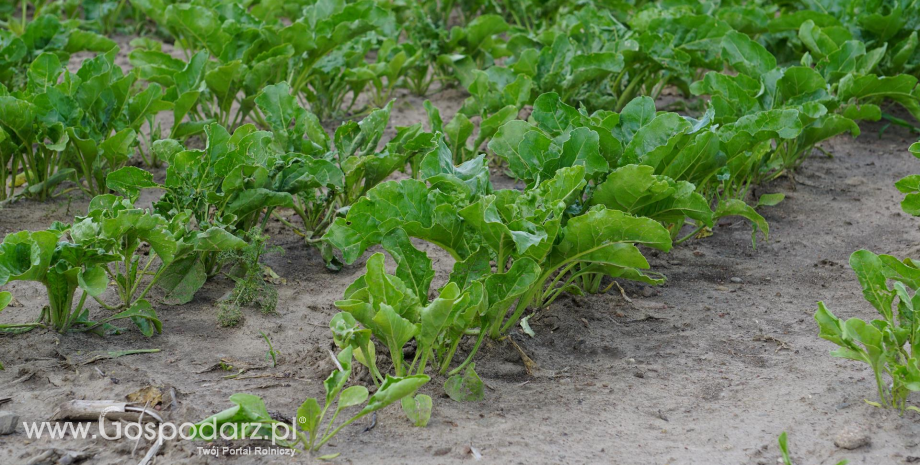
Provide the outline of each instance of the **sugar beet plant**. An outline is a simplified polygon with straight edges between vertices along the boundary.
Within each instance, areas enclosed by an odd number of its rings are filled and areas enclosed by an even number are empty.
[[[137,283],[130,279],[143,277],[143,273],[138,276],[138,236],[148,238],[161,256],[170,256],[171,235],[160,228],[162,219],[111,196],[95,198],[90,206],[90,215],[73,226],[57,223],[47,230],[33,232],[25,231],[7,235],[0,247],[0,281],[4,284],[10,281],[33,281],[41,283],[47,291],[48,305],[44,307],[37,322],[25,324],[3,325],[1,331],[23,331],[38,327],[48,327],[60,332],[75,331],[90,331],[102,334],[122,331],[111,322],[130,319],[146,336],[161,332],[161,324],[149,302],[144,299],[145,291],[135,297]],[[110,279],[116,281],[123,302],[116,313],[96,321],[90,319],[89,310],[86,306],[88,297],[99,298],[109,285]],[[127,267],[119,271],[121,264]],[[79,300],[75,300],[79,289]]]
[[[865,298],[882,317],[868,323],[858,318],[851,318],[845,321],[840,320],[821,301],[815,317],[820,329],[820,337],[837,344],[841,348],[831,353],[835,356],[867,363],[873,371],[878,390],[879,402],[871,404],[898,409],[902,413],[906,410],[920,411],[917,406],[908,404],[910,393],[920,391],[920,299],[916,292],[920,285],[920,266],[909,258],[902,260],[890,255],[877,255],[866,250],[860,250],[851,254],[850,263],[861,285]],[[918,205],[920,175],[910,175],[898,181],[895,187],[907,195],[900,205],[905,212],[914,216],[920,216]],[[908,150],[920,158],[920,143],[915,143]]]
[[[693,94],[710,96],[714,113],[713,122],[721,125],[719,132],[724,143],[730,169],[743,175],[728,177],[724,187],[728,191],[745,192],[749,183],[772,179],[799,166],[819,142],[842,133],[859,134],[858,120],[877,120],[882,116],[878,104],[885,100],[897,102],[913,113],[918,107],[918,95],[915,90],[916,78],[911,76],[879,77],[872,73],[878,62],[878,55],[867,51],[861,43],[854,41],[814,64],[806,61],[806,66],[777,67],[775,58],[760,44],[737,32],[731,32],[722,39],[722,48],[729,64],[738,71],[737,76],[711,72],[691,86]]]
[[[196,439],[211,441],[219,439],[246,439],[257,438],[271,440],[276,444],[310,454],[315,453],[347,425],[412,395],[429,380],[429,376],[388,377],[371,396],[367,388],[357,385],[346,387],[352,373],[353,357],[352,347],[341,350],[336,358],[337,370],[330,374],[324,383],[326,394],[324,399],[307,398],[296,411],[291,422],[285,422],[272,417],[261,398],[253,395],[240,393],[232,395],[230,399],[234,406],[196,423]],[[353,414],[346,420],[335,423],[340,414],[349,409],[364,406]],[[320,456],[319,460],[328,460],[337,457],[339,453]]]
[[[901,260],[889,255],[876,255],[864,249],[851,254],[850,263],[862,287],[865,298],[879,314],[881,318],[867,322],[859,318],[851,318],[845,321],[839,320],[821,301],[815,318],[820,328],[820,337],[837,344],[841,348],[831,353],[835,356],[862,362],[869,365],[873,372],[877,386],[880,406],[920,412],[917,406],[908,404],[910,393],[920,391],[920,299],[915,292],[920,286],[920,268],[910,259]]]
[[[375,254],[367,261],[367,273],[350,286],[337,306],[343,310],[331,323],[337,345],[354,348],[360,362],[366,364],[378,384],[390,370],[397,376],[424,373],[428,367],[452,377],[445,387],[454,398],[468,399],[469,392],[456,392],[459,386],[475,386],[477,377],[471,362],[486,337],[502,338],[515,326],[528,308],[546,306],[564,292],[580,294],[600,276],[610,276],[655,283],[661,280],[642,271],[650,267],[636,245],[640,244],[666,251],[672,246],[669,232],[658,222],[597,206],[578,216],[566,215],[585,186],[583,166],[561,168],[556,175],[530,191],[501,190],[490,194],[475,193],[454,174],[440,174],[456,178],[442,185],[459,187],[445,192],[416,180],[383,183],[372,190],[331,227],[324,239],[342,250],[346,262],[353,262],[368,246],[380,244],[397,263],[394,276],[384,271],[384,254]],[[433,243],[457,259],[448,283],[430,301],[429,292],[434,273],[430,259],[412,244],[410,236]],[[403,402],[404,410],[417,425],[426,423],[431,400],[421,396]],[[379,340],[390,354],[391,368],[384,370],[377,366],[373,339]],[[451,364],[463,339],[475,338],[474,347],[460,364]],[[415,346],[411,361],[403,358],[406,346],[414,340]],[[449,164],[452,155],[444,149],[440,155]]]

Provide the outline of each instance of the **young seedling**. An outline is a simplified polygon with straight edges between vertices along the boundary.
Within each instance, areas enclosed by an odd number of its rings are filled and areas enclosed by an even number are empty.
[[[327,394],[322,404],[314,398],[309,398],[297,409],[293,431],[286,423],[272,418],[261,398],[248,394],[235,394],[229,398],[236,405],[199,422],[196,426],[196,438],[210,441],[218,439],[250,439],[255,432],[261,439],[272,439],[277,444],[313,455],[346,426],[393,403],[413,395],[418,389],[429,381],[429,377],[424,375],[401,377],[388,376],[372,396],[364,386],[353,386],[345,388],[352,371],[353,350],[348,346],[337,355],[336,360],[341,369],[337,369],[323,382]],[[336,420],[343,411],[363,404],[363,408],[345,421],[336,424]],[[336,458],[338,453],[318,457],[321,461]],[[222,431],[233,431],[231,437],[221,436]],[[333,408],[331,419],[326,417]],[[226,424],[234,425],[225,429]]]
[[[781,434],[778,439],[778,443],[782,456],[782,461],[784,465],[794,465],[790,457],[787,438],[787,434],[784,430]],[[842,460],[835,465],[847,465],[849,461],[847,460]]]
[[[273,348],[272,344],[267,334],[260,332],[260,334],[263,338],[268,346],[268,350],[266,354],[266,360],[270,360],[272,368],[277,366],[276,352]]]
[[[901,260],[889,255],[877,255],[866,250],[860,250],[851,254],[850,263],[862,287],[864,296],[882,317],[869,322],[854,317],[842,322],[820,301],[815,318],[820,329],[820,337],[841,346],[831,354],[835,356],[866,363],[872,368],[878,390],[879,402],[868,402],[879,407],[896,408],[903,414],[907,409],[920,413],[920,408],[907,403],[909,395],[920,390],[920,295],[916,291],[920,286],[920,265],[910,259]],[[894,281],[893,285],[888,284],[889,280]]]

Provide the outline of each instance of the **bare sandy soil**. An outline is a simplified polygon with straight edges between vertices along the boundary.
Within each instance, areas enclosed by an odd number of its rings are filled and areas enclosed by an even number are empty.
[[[920,221],[901,213],[894,180],[920,170],[920,165],[906,151],[912,135],[890,128],[881,139],[871,124],[858,139],[839,137],[824,145],[834,159],[816,153],[796,175],[796,183],[785,177],[756,193],[784,192],[786,201],[763,211],[771,227],[770,240],[752,248],[748,223],[724,220],[712,236],[676,247],[670,254],[650,255],[653,268],[668,275],[668,284],[654,289],[624,282],[627,299],[616,289],[604,295],[561,299],[530,321],[536,337],[517,332],[512,337],[539,367],[529,376],[518,352],[508,343],[490,343],[477,356],[477,370],[487,385],[485,402],[457,403],[443,395],[443,379],[437,377],[422,390],[435,398],[433,419],[427,428],[413,428],[396,405],[384,410],[368,432],[369,418],[345,428],[322,453],[341,453],[334,463],[454,463],[474,461],[473,448],[485,463],[774,464],[780,455],[775,439],[786,430],[796,464],[833,464],[848,458],[851,464],[895,464],[920,462],[920,425],[917,415],[900,416],[865,404],[877,396],[869,368],[830,357],[831,344],[819,339],[812,315],[821,299],[840,317],[874,317],[846,260],[859,247],[900,256],[915,255],[920,242]],[[25,421],[45,421],[59,402],[74,399],[117,399],[149,385],[177,392],[176,407],[160,411],[172,422],[196,421],[230,406],[227,397],[240,391],[265,397],[269,409],[290,417],[306,396],[322,396],[322,380],[334,369],[326,349],[333,347],[327,324],[345,287],[364,271],[362,262],[334,274],[325,269],[318,254],[276,221],[269,228],[273,243],[285,249],[263,261],[282,277],[277,315],[265,315],[251,308],[238,328],[218,327],[215,302],[232,288],[227,280],[211,280],[187,306],[157,306],[165,332],[149,340],[133,330],[108,338],[37,330],[24,335],[0,336],[0,396],[13,398],[0,411],[14,411]],[[132,459],[132,441],[28,439],[21,429],[14,435],[0,436],[0,464],[23,464],[53,447],[90,453],[89,463],[136,463],[150,445],[142,441]],[[77,197],[44,203],[21,201],[0,209],[0,235],[24,229],[45,229],[53,220],[68,221],[84,211],[89,199]],[[167,442],[155,462],[168,464],[311,462],[312,458],[210,457],[199,455],[200,442]],[[44,290],[32,282],[6,285],[19,303],[0,315],[1,323],[34,321],[45,302]],[[400,94],[391,127],[425,120],[420,98]],[[448,120],[463,102],[463,92],[448,90],[429,96]],[[161,352],[79,364],[95,351],[159,348]],[[833,440],[843,430],[868,436],[871,444],[854,450],[838,449]],[[228,371],[206,371],[222,359],[253,369],[234,379],[224,379]],[[269,367],[261,332],[268,334],[280,357],[277,367]],[[442,282],[453,262],[428,247]],[[93,306],[95,316],[106,311]]]

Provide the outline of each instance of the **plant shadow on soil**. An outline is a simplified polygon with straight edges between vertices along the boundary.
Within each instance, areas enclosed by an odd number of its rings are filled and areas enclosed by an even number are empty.
[[[878,137],[879,125],[867,125],[859,138],[837,137],[823,145],[835,158],[815,153],[795,175],[758,188],[756,194],[783,192],[787,200],[762,212],[771,225],[770,240],[752,247],[749,224],[729,218],[715,226],[715,235],[678,246],[669,254],[649,254],[652,267],[668,276],[668,284],[656,289],[623,282],[625,299],[615,285],[606,295],[562,298],[532,318],[533,339],[516,328],[512,338],[538,366],[528,375],[518,351],[509,343],[488,343],[477,357],[477,369],[487,385],[485,402],[457,404],[444,396],[439,376],[422,390],[435,398],[433,416],[428,428],[413,428],[397,406],[382,411],[373,430],[364,419],[343,430],[321,453],[340,453],[337,463],[451,463],[471,460],[470,446],[489,463],[774,464],[779,454],[775,438],[787,430],[795,463],[830,464],[849,458],[853,464],[905,463],[920,455],[920,426],[915,415],[900,416],[865,404],[876,396],[871,372],[866,366],[830,357],[831,344],[820,339],[812,316],[820,299],[841,317],[873,317],[846,259],[859,248],[902,256],[916,256],[920,246],[920,221],[901,213],[895,180],[920,170],[920,166],[906,150],[913,136],[897,127]],[[57,403],[72,399],[118,399],[147,385],[175,388],[179,407],[162,412],[173,422],[196,421],[230,406],[227,397],[238,391],[265,397],[269,409],[289,417],[306,396],[322,396],[322,381],[334,367],[326,349],[333,348],[327,322],[337,311],[332,303],[363,270],[363,261],[335,273],[327,272],[318,253],[303,246],[302,240],[273,220],[267,231],[285,253],[268,255],[263,261],[282,277],[277,314],[263,315],[255,309],[244,309],[245,322],[234,328],[218,328],[215,301],[231,290],[229,281],[209,281],[190,304],[173,307],[158,305],[165,333],[148,340],[133,330],[107,338],[36,330],[25,335],[0,336],[0,359],[7,369],[0,373],[0,396],[13,399],[0,410],[15,411],[25,422],[48,419]],[[90,463],[125,463],[135,446],[132,441],[27,439],[20,426],[19,433],[0,439],[0,464],[21,464],[51,447],[91,452]],[[44,203],[21,201],[0,210],[0,234],[47,227],[54,220],[68,221],[85,210],[87,198]],[[258,463],[284,459],[253,456],[214,458],[199,456],[199,442],[175,441],[165,444],[157,463]],[[33,321],[44,303],[44,290],[30,282],[7,285],[19,303],[0,316],[2,323]],[[401,94],[390,127],[426,120],[420,98]],[[74,360],[91,351],[158,348],[162,351],[80,365]],[[833,437],[846,428],[869,435],[871,445],[851,451],[836,448]],[[462,103],[463,93],[449,90],[430,97],[448,119]],[[434,247],[422,245],[435,262],[436,284],[445,280],[453,262]],[[236,367],[254,368],[233,379],[223,379],[234,372],[207,369],[224,359]],[[280,360],[274,369],[266,361],[267,346],[259,332],[268,334]],[[149,445],[141,440],[136,461]],[[309,463],[312,459],[301,455],[294,463]]]

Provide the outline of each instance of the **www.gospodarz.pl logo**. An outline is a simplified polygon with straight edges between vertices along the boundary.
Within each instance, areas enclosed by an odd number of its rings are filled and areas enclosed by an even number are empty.
[[[297,437],[296,425],[281,422],[263,423],[229,422],[218,425],[216,417],[199,424],[188,422],[179,424],[165,421],[157,415],[144,411],[135,422],[109,420],[108,416],[114,413],[124,413],[123,409],[115,406],[104,408],[98,417],[97,428],[94,432],[91,424],[86,422],[23,422],[23,427],[29,439],[40,439],[46,437],[52,439],[97,439],[116,440],[125,439],[133,441],[143,439],[160,443],[173,440],[236,440],[245,439],[270,441],[273,446],[295,441]]]

